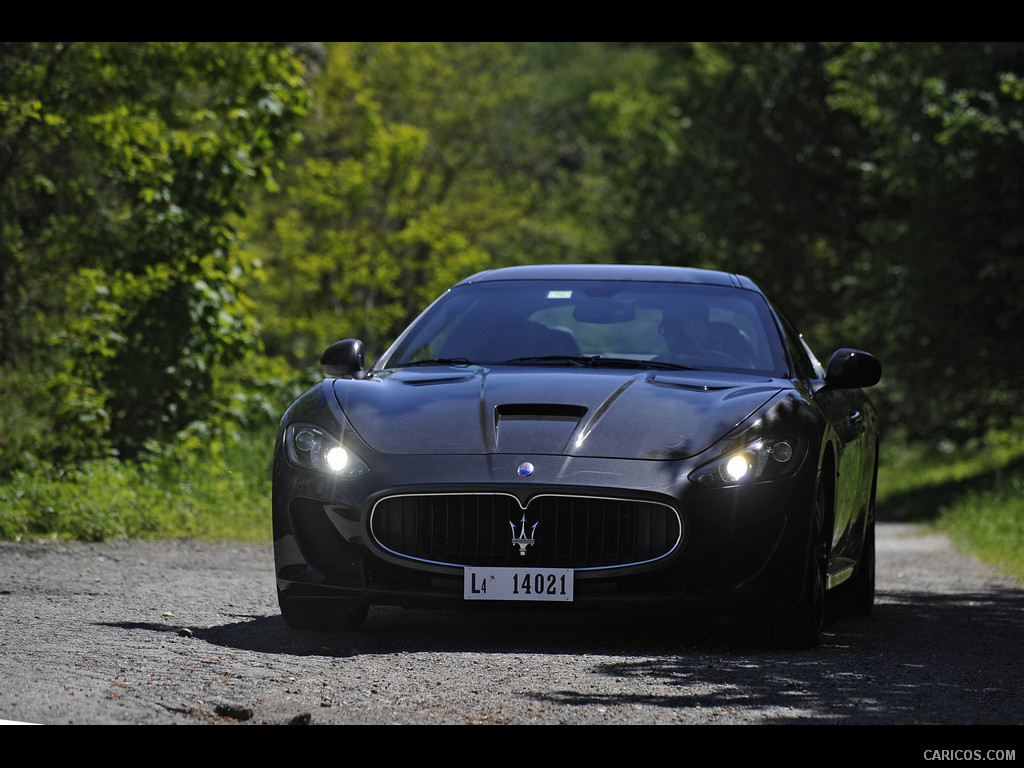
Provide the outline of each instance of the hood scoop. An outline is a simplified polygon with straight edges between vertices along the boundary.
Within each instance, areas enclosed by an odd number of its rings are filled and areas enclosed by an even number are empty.
[[[494,432],[497,451],[501,453],[565,453],[588,408],[581,406],[560,404],[505,404],[496,406],[494,410]]]

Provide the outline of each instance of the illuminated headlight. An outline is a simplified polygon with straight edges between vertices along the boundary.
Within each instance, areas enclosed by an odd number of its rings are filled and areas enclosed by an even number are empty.
[[[763,439],[752,443],[740,450],[727,453],[691,473],[689,479],[696,484],[706,487],[726,487],[778,479],[789,475],[796,471],[801,462],[796,458],[798,442],[788,439]]]
[[[743,455],[738,455],[729,459],[723,468],[722,475],[726,478],[734,482],[740,481],[750,472],[751,466],[747,456]]]
[[[348,478],[358,477],[369,471],[367,465],[351,451],[346,448],[336,439],[321,428],[311,424],[293,424],[288,427],[285,434],[285,448],[289,460],[298,466]]]

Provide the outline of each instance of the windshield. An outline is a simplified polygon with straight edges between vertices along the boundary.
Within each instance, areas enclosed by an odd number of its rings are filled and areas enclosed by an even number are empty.
[[[778,331],[764,298],[756,292],[720,286],[647,282],[514,280],[476,283],[457,286],[427,310],[382,360],[381,367],[393,368],[433,364],[466,365],[565,365],[651,367],[745,372],[776,376],[785,374],[787,368]]]

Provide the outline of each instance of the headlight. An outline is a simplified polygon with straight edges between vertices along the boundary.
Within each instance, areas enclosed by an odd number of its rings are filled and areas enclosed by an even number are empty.
[[[796,472],[802,462],[804,447],[800,441],[790,438],[762,438],[738,450],[729,452],[689,474],[690,481],[705,487],[717,488],[742,485],[784,478]]]
[[[285,433],[285,448],[288,459],[298,466],[342,477],[352,478],[360,476],[368,472],[369,468],[359,457],[322,428],[309,424],[290,424]]]

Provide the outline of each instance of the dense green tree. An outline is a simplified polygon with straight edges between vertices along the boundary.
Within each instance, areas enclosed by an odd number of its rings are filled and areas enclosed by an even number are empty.
[[[252,310],[238,291],[243,266],[229,222],[247,188],[255,182],[272,183],[275,166],[307,101],[299,59],[278,43],[0,43],[0,317],[4,365],[45,366],[50,378],[46,410],[57,415],[49,433],[50,448],[69,458],[138,449],[147,439],[169,435],[214,411],[215,367],[238,359],[257,342]]]
[[[864,256],[856,231],[861,178],[846,154],[859,140],[858,120],[829,106],[828,50],[818,43],[652,43],[659,57],[659,70],[646,91],[616,91],[595,95],[593,101],[607,113],[608,174],[618,174],[631,227],[622,229],[615,246],[617,259],[716,267],[750,274],[771,293],[786,297],[790,310],[805,317],[828,308]]]
[[[522,262],[588,258],[593,252],[592,235],[556,206],[550,145],[531,131],[531,111],[536,105],[529,77],[511,45],[499,43],[330,43],[322,71],[315,81],[316,107],[302,127],[307,138],[283,182],[283,194],[265,199],[249,234],[263,267],[258,294],[268,351],[298,366],[314,365],[326,344],[346,336],[361,337],[374,355],[437,294],[452,283],[480,269]]]
[[[859,160],[866,194],[878,203],[860,211],[863,233],[872,240],[872,267],[877,304],[888,308],[885,347],[898,386],[893,403],[896,415],[914,437],[938,433],[955,440],[1005,425],[1022,414],[1024,351],[1018,336],[1024,324],[1024,188],[1020,182],[1024,159],[1024,46],[1020,43],[974,43],[855,43],[836,45],[828,68],[835,81],[834,106],[858,118],[869,140]]]
[[[1024,318],[1020,169],[1022,157],[1024,46],[1012,43],[657,43],[658,68],[644,88],[606,91],[591,98],[606,117],[595,125],[603,132],[606,171],[621,190],[620,224],[613,230],[616,259],[713,266],[748,273],[774,294],[808,332],[820,355],[841,344],[863,346],[880,354],[887,372],[879,391],[889,423],[914,436],[969,437],[1018,415],[1024,389],[1015,376],[1024,353],[1014,337]]]

